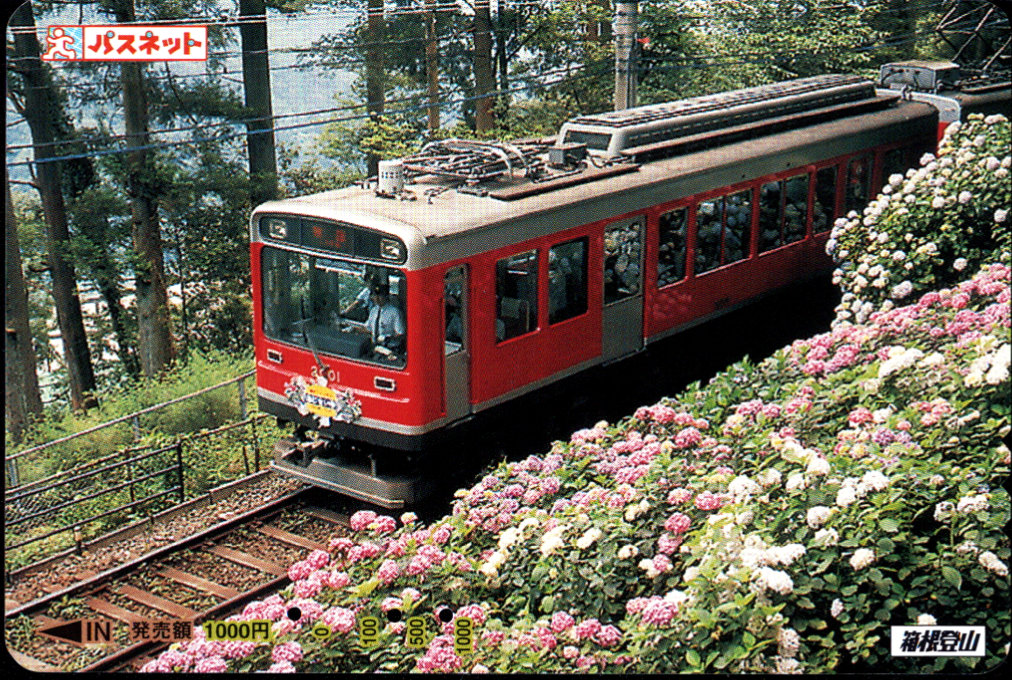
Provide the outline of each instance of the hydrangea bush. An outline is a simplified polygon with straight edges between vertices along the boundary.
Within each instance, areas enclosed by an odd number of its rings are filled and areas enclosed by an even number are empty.
[[[499,465],[472,487],[458,492],[451,514],[425,528],[409,513],[395,518],[364,511],[352,516],[353,538],[333,538],[329,552],[317,551],[290,567],[293,585],[279,595],[250,604],[234,619],[271,619],[277,636],[273,644],[221,643],[198,638],[168,650],[145,667],[146,671],[581,672],[779,672],[981,670],[992,667],[1009,652],[1009,544],[1001,529],[1009,520],[1009,497],[1000,486],[1008,473],[1010,326],[1010,268],[994,263],[953,288],[928,293],[913,304],[872,314],[867,325],[848,325],[787,347],[757,366],[741,361],[714,379],[612,425],[602,422],[554,445],[548,454]],[[933,623],[987,626],[987,658],[895,659],[889,655],[889,626]],[[355,627],[363,615],[382,616],[392,608],[426,618],[429,638],[419,650],[406,645],[404,620],[384,625],[377,647],[363,648]],[[478,630],[471,654],[455,652],[452,625],[434,615],[440,603],[473,620]],[[335,632],[327,641],[315,640],[308,630],[320,620]],[[294,605],[302,612],[297,622],[284,615]]]
[[[879,196],[868,204],[861,216],[854,212],[836,221],[826,248],[838,263],[833,280],[842,288],[843,298],[837,310],[838,322],[865,322],[874,310],[902,304],[927,291],[954,284],[995,256],[1008,265],[1012,234],[1009,222],[1012,194],[1009,120],[998,113],[987,117],[973,113],[966,124],[954,123],[948,126],[936,157],[927,153],[921,160],[921,167],[889,177]]]

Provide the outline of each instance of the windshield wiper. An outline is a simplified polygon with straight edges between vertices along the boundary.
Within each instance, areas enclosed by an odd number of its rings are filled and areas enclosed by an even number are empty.
[[[326,376],[326,369],[311,339],[307,332],[306,327],[310,319],[307,318],[305,307],[305,298],[301,298],[300,303],[302,318],[296,323],[300,324],[303,337],[306,343],[310,349],[313,355],[319,370],[321,376]]]

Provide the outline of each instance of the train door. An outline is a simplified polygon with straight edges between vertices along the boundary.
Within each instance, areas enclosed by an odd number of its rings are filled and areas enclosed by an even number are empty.
[[[467,279],[467,265],[461,265],[448,270],[444,278],[444,396],[444,405],[448,419],[452,421],[468,414],[470,410],[469,358]]]
[[[637,351],[643,347],[642,321],[643,317],[643,255],[644,219],[643,216],[610,224],[604,231],[604,265],[602,331],[602,360],[609,361]]]

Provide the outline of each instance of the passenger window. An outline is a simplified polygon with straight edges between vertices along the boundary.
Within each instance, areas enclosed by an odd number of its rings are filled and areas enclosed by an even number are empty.
[[[832,226],[835,219],[835,205],[837,170],[835,166],[819,169],[816,174],[816,182],[813,209],[813,233],[827,232]]]
[[[641,222],[638,220],[606,228],[604,239],[604,304],[608,304],[637,295],[640,291],[640,254],[641,242],[640,238]]]
[[[496,337],[499,342],[529,333],[537,329],[538,317],[537,302],[538,255],[536,250],[531,250],[499,260],[496,265],[496,292],[497,296]]]
[[[760,192],[759,211],[760,253],[782,246],[781,223],[780,217],[782,206],[781,182],[770,182],[762,186]]]
[[[461,267],[447,272],[444,278],[444,314],[446,325],[445,329],[444,348],[445,354],[449,355],[465,349],[465,339],[464,280]]]
[[[809,186],[808,174],[794,176],[784,181],[785,188],[784,221],[784,243],[790,243],[802,240],[805,236],[807,217],[808,190]]]
[[[697,238],[695,256],[695,274],[701,274],[720,266],[721,240],[723,208],[724,199],[722,197],[702,202],[698,205],[696,218]]]
[[[885,152],[883,157],[882,174],[882,180],[884,184],[889,183],[889,177],[894,174],[903,174],[907,169],[905,162],[905,148],[897,148]]]
[[[747,258],[749,254],[750,244],[750,234],[752,214],[752,190],[746,190],[730,195],[726,198],[725,213],[724,253],[723,263],[727,264]]]
[[[554,246],[549,250],[548,281],[549,323],[557,323],[580,315],[587,311],[587,249],[588,239],[585,237]]]
[[[865,155],[851,160],[848,166],[848,178],[845,196],[845,212],[855,211],[861,213],[869,200],[870,180],[871,170],[870,155]]]
[[[659,217],[659,243],[657,285],[659,288],[683,280],[685,273],[686,235],[687,209],[683,207],[663,214]]]

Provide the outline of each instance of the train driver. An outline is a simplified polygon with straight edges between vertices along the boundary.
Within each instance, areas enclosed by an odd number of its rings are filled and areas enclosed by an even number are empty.
[[[364,275],[364,286],[353,301],[342,311],[342,316],[349,317],[350,313],[358,309],[362,309],[361,315],[358,320],[366,318],[371,310],[373,305],[372,300],[372,290],[374,286],[378,284],[377,277],[374,272],[366,272]]]
[[[403,351],[406,330],[404,320],[400,310],[390,300],[388,286],[380,284],[373,286],[371,294],[371,306],[366,324],[366,328],[371,335],[374,345],[384,347],[398,352]]]

